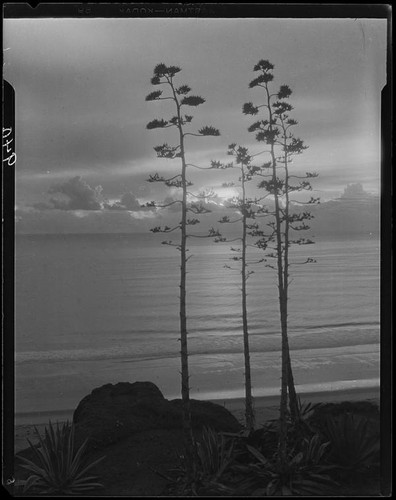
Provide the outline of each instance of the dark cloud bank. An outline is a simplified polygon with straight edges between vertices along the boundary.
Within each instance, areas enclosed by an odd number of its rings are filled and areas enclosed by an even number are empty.
[[[103,188],[99,185],[93,188],[80,176],[76,176],[62,183],[58,183],[54,185],[48,190],[48,194],[54,194],[48,202],[40,202],[33,205],[33,208],[41,210],[90,211],[112,210],[117,211],[139,211],[144,209],[139,202],[133,193],[127,192],[122,195],[119,201],[112,203],[108,202],[103,193]]]

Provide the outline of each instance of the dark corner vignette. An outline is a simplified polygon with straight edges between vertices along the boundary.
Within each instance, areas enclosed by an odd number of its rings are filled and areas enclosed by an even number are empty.
[[[11,493],[13,489],[14,480],[14,320],[14,216],[15,194],[15,166],[16,162],[15,141],[15,93],[13,88],[7,81],[3,80],[2,103],[3,107],[2,136],[2,216],[3,223],[2,230],[2,285],[3,289],[2,310],[2,354],[3,358],[2,377],[2,450],[3,465],[2,476],[2,484]]]
[[[389,497],[392,493],[392,444],[393,440],[392,411],[392,304],[392,215],[392,125],[392,92],[393,86],[391,58],[391,29],[390,18],[388,15],[387,52],[386,70],[387,74],[387,81],[381,93],[381,205],[380,209],[381,217],[381,259],[380,274],[381,286],[380,290],[381,298],[380,323],[381,327],[380,356],[380,377],[381,381],[380,398],[381,430],[381,494]]]

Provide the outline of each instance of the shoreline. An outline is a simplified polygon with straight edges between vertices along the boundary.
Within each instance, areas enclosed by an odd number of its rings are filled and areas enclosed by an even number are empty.
[[[317,384],[296,385],[296,390],[301,400],[320,401],[322,397],[327,401],[333,400],[338,401],[343,397],[348,397],[348,400],[356,400],[359,394],[370,395],[370,398],[366,397],[364,399],[379,399],[380,390],[379,385],[379,380],[373,379],[368,380],[356,381],[346,381],[342,383],[335,384],[331,383]],[[20,412],[15,413],[15,426],[30,425],[38,425],[48,423],[49,420],[63,422],[69,419],[71,421],[75,408],[71,409],[47,410],[40,411]],[[190,396],[193,399],[208,401],[224,406],[231,411],[236,410],[244,404],[244,398],[243,391],[221,391],[201,393],[202,394],[192,392]],[[280,397],[279,393],[279,389],[268,389],[265,391],[253,391],[253,399],[258,408],[273,406],[277,405]],[[179,398],[176,396],[171,396],[164,395],[165,398],[170,400]]]
[[[36,412],[31,412],[15,415],[14,440],[14,449],[16,453],[28,447],[27,438],[34,442],[36,441],[34,427],[41,433],[50,420],[54,423],[59,422],[59,423],[72,420],[74,409],[72,410],[67,410]],[[321,402],[326,403],[348,401],[372,401],[379,404],[380,398],[380,391],[379,387],[353,387],[336,390],[313,391],[311,392],[303,392],[299,393],[301,401],[308,401],[312,403],[316,403]],[[254,404],[256,416],[256,425],[271,419],[277,418],[279,409],[279,395],[262,395],[254,398]],[[231,412],[239,421],[243,422],[244,416],[244,397],[207,399],[194,397],[193,399],[200,399],[212,402],[223,406]]]
[[[32,417],[38,424],[42,412],[42,422],[48,421],[48,417],[60,411],[72,413],[82,399],[96,388],[109,383],[115,384],[120,381],[152,381],[167,399],[180,398],[179,357],[157,359],[120,362],[113,360],[91,360],[82,362],[77,360],[58,362],[27,363],[16,366],[15,393],[15,410],[18,423],[22,417],[24,423],[30,423]],[[301,393],[323,391],[334,391],[359,387],[379,387],[379,344],[359,345],[361,346],[297,350],[293,351],[293,366],[297,392]],[[243,358],[240,353],[203,354],[190,356],[191,380],[190,397],[195,399],[212,400],[227,400],[244,396],[244,371]],[[279,394],[280,383],[279,379],[280,355],[278,351],[251,353],[251,360],[253,395],[259,397]]]
[[[317,391],[313,392],[297,393],[300,398],[301,402],[309,402],[313,404],[320,403],[337,403],[347,401],[371,401],[380,404],[380,392],[379,388],[369,388],[359,387],[357,388],[343,389],[332,391]],[[253,398],[253,402],[256,415],[256,425],[271,419],[276,419],[279,415],[279,409],[280,395],[272,395],[270,396],[264,396]],[[243,423],[244,417],[244,398],[232,398],[223,401],[219,400],[212,400],[213,403],[221,404],[232,413]]]

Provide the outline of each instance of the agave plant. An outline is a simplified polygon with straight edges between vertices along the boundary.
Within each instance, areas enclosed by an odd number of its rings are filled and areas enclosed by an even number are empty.
[[[309,402],[302,402],[298,396],[297,400],[298,404],[298,413],[295,419],[291,419],[289,415],[288,440],[294,443],[296,446],[300,440],[304,441],[304,440],[312,438],[317,432],[311,421],[311,417],[316,411],[322,407],[322,403],[318,403],[314,404]]]
[[[222,433],[218,433],[212,429],[205,427],[202,433],[202,440],[197,444],[198,466],[203,476],[212,478],[216,480],[219,479],[233,460],[233,440],[227,440]]]
[[[189,481],[186,472],[186,466],[183,460],[177,470],[178,476],[177,482],[179,483],[181,493],[185,494],[187,490],[197,497],[198,493],[204,493],[229,495],[233,492],[233,488],[224,484],[222,477],[234,460],[234,439],[226,438],[223,433],[218,433],[211,428],[204,427],[202,431],[202,436],[200,441],[195,444],[196,453],[194,471],[193,477]]]
[[[310,420],[312,413],[316,411],[321,405],[321,403],[314,404],[310,403],[302,403],[298,397],[298,413],[295,418],[291,418],[290,414],[287,415],[287,439],[289,449],[299,447],[305,440],[310,439],[318,432]],[[255,447],[268,456],[273,456],[276,451],[278,446],[280,427],[279,419],[273,419],[268,421],[259,429],[250,434],[246,443]]]
[[[378,437],[371,427],[369,419],[360,415],[351,413],[347,413],[334,417],[327,417],[323,429],[323,433],[330,442],[329,453],[329,459],[336,464],[349,473],[354,472],[358,473],[379,465],[379,441]]]
[[[299,418],[305,420],[311,417],[312,413],[317,411],[321,408],[323,407],[323,403],[321,403],[301,402],[301,400],[298,396],[297,400],[298,400]]]
[[[262,427],[252,432],[247,438],[243,446],[245,453],[241,452],[239,456],[243,456],[250,461],[251,455],[247,450],[246,445],[256,448],[267,456],[272,456],[276,452],[278,444],[279,428],[279,419],[275,419],[265,422]]]
[[[264,495],[268,496],[289,495],[321,495],[330,493],[335,483],[327,473],[334,467],[324,463],[324,456],[328,443],[322,443],[319,435],[315,435],[311,438],[304,440],[299,450],[295,449],[291,450],[285,463],[280,463],[276,453],[269,459],[254,447],[247,445],[249,452],[257,459],[248,465],[237,466],[236,470],[246,476],[242,488],[253,490],[253,496]]]
[[[49,421],[49,426],[45,428],[44,439],[40,434],[35,426],[34,430],[39,441],[38,445],[34,445],[28,440],[30,447],[34,454],[35,462],[23,457],[18,457],[23,463],[23,467],[32,473],[24,483],[24,493],[32,488],[39,489],[41,494],[60,494],[67,495],[78,494],[97,487],[102,487],[100,483],[95,482],[95,477],[86,473],[101,461],[104,456],[88,464],[85,455],[87,440],[75,452],[74,443],[74,425],[67,422],[60,425],[56,423],[56,428]]]

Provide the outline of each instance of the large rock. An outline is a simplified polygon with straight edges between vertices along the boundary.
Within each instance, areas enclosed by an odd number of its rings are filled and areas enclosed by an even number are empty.
[[[82,399],[74,412],[73,419],[76,430],[76,440],[78,445],[88,437],[90,446],[99,447],[113,443],[132,434],[153,429],[169,429],[180,428],[182,424],[182,404],[181,400],[170,401],[165,399],[158,387],[150,382],[137,382],[133,383],[123,382],[115,384],[107,384],[93,390],[91,394]],[[210,402],[191,400],[192,426],[197,429],[207,426],[219,431],[236,432],[242,427],[234,416],[222,406]]]
[[[232,432],[238,432],[242,427],[232,413],[222,406],[211,402],[191,399],[190,401],[192,425],[195,428],[211,427],[217,431]],[[174,410],[176,410],[180,416],[180,422],[181,424],[182,401],[181,399],[170,400],[169,402]]]

